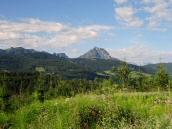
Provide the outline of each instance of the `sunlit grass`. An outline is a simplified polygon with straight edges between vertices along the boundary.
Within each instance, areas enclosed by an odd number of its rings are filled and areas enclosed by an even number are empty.
[[[155,92],[143,93],[139,92],[127,93],[120,92],[107,95],[103,94],[98,94],[93,93],[87,94],[80,94],[70,98],[64,98],[60,97],[53,100],[48,100],[43,103],[35,102],[22,108],[18,110],[13,114],[9,116],[1,113],[0,116],[1,120],[1,124],[6,122],[10,124],[11,128],[18,129],[67,129],[71,128],[75,129],[90,128],[96,129],[123,128],[127,128],[148,129],[150,128],[155,129],[168,128],[172,128],[172,95],[167,92]]]

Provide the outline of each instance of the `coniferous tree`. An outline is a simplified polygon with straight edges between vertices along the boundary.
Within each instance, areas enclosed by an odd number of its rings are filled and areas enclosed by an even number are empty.
[[[38,73],[37,82],[37,88],[36,86],[37,92],[37,97],[40,102],[44,102],[45,98],[45,82],[44,73],[40,72]]]
[[[169,76],[165,68],[161,63],[158,67],[158,70],[155,76],[156,83],[158,87],[165,88],[167,88],[169,83]]]
[[[0,96],[2,99],[2,106],[1,104],[2,108],[1,106],[2,110],[9,112],[7,111],[10,111],[11,107],[10,98],[11,96],[9,92],[11,91],[8,89],[8,84],[7,83],[9,78],[8,77],[7,75],[6,77],[6,73],[4,73],[0,76],[2,76],[1,79],[1,84],[2,82],[1,87],[0,91],[1,90]]]
[[[118,74],[120,79],[123,84],[123,88],[126,87],[127,88],[128,87],[129,79],[130,70],[127,63],[126,62],[122,62],[124,63],[118,68]]]
[[[143,73],[139,73],[138,76],[137,80],[138,84],[140,90],[144,90],[144,85],[145,75]]]

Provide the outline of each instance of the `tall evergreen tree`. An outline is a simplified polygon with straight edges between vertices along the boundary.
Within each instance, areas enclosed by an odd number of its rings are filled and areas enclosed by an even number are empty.
[[[160,64],[158,67],[158,70],[155,76],[155,78],[157,86],[161,87],[162,88],[167,88],[169,83],[169,76],[164,66],[165,65]]]
[[[120,78],[120,80],[121,80],[123,84],[123,88],[126,87],[127,88],[128,87],[129,79],[130,70],[127,63],[125,62],[121,63],[123,64],[118,68],[118,74]]]
[[[45,76],[44,72],[38,72],[37,77],[37,86],[36,87],[37,91],[37,95],[38,99],[40,102],[44,102],[45,98]]]

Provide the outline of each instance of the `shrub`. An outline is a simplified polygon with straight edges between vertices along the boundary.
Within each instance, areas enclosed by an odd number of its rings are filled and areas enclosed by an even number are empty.
[[[95,127],[93,128],[95,128],[97,123],[100,121],[101,121],[103,114],[103,112],[99,107],[93,106],[89,107],[85,107],[80,110],[79,115],[80,121],[79,119],[80,127],[82,129],[87,129]]]

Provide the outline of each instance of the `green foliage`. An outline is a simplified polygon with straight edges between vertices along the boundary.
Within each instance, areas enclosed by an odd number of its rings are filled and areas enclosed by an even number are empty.
[[[129,76],[129,88],[134,89],[132,90],[143,91],[152,91],[150,90],[154,89],[155,86],[154,81],[154,77],[150,75],[145,74],[140,72],[131,72]]]
[[[127,64],[123,64],[109,79],[103,79],[97,78],[94,80],[78,79],[64,80],[55,74],[39,73],[0,73],[0,104],[1,108],[0,115],[0,128],[33,129],[42,129],[53,128],[57,129],[76,128],[105,128],[103,129],[116,128],[163,128],[170,127],[171,121],[171,115],[168,115],[172,112],[171,101],[172,97],[170,93],[171,81],[169,77],[167,82],[167,75],[164,69],[161,68],[157,73],[156,77],[147,74],[136,72],[131,72]],[[168,92],[156,93],[142,93],[140,92],[128,93],[128,91],[154,91],[158,85],[164,90],[167,90],[164,84],[168,84]],[[127,89],[124,94],[120,91],[124,91],[119,82],[120,78]],[[147,127],[144,127],[145,123]],[[160,84],[163,84],[161,87]]]
[[[5,129],[9,128],[11,122],[10,121],[10,117],[6,114],[2,112],[0,112],[0,127],[3,127],[1,128]]]
[[[46,87],[44,86],[46,85],[45,82],[45,77],[44,73],[40,72],[42,73],[38,73],[37,82],[37,88],[36,86],[38,100],[41,102],[44,102],[45,96]]]
[[[163,65],[159,65],[158,70],[155,76],[157,86],[160,86],[162,88],[167,88],[168,86],[169,80],[169,76],[164,66]]]
[[[105,128],[116,128],[114,127],[120,128],[124,128],[120,126],[129,125],[132,127],[133,125],[133,127],[140,124],[140,123],[143,118],[140,118],[144,116],[140,116],[140,114],[129,107],[120,106],[118,107],[111,107],[111,109],[109,109],[104,117],[103,121],[102,122],[102,126]]]
[[[79,114],[79,121],[80,127],[81,129],[90,128],[96,128],[96,124],[100,121],[101,121],[102,117],[103,117],[103,113],[102,109],[101,109],[97,106],[92,106],[88,107],[85,107],[80,109]]]
[[[34,102],[19,109],[15,112],[13,116],[10,116],[0,112],[0,117],[1,127],[8,125],[9,128],[16,129],[48,129],[46,128],[61,129],[73,128],[75,129],[89,128],[94,129],[124,128],[141,129],[150,128],[154,128],[158,129],[165,128],[171,128],[172,123],[171,118],[172,105],[168,103],[172,100],[172,96],[165,92],[158,93],[154,92],[150,93],[139,93],[119,93],[103,95],[88,94],[86,95],[78,95],[74,97],[70,98],[59,98],[52,100],[45,101],[44,103]]]
[[[124,87],[128,87],[129,78],[130,70],[127,63],[125,61],[118,69],[118,73],[119,77],[122,82]]]

